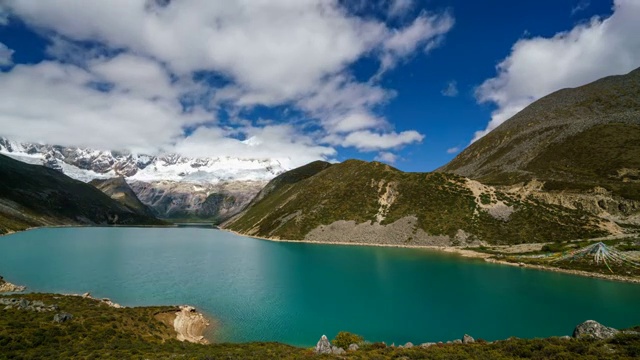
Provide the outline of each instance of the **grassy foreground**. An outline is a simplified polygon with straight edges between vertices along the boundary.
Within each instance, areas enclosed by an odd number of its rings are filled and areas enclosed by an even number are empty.
[[[360,359],[610,359],[632,359],[640,357],[640,336],[620,335],[610,340],[568,340],[555,338],[527,340],[523,339],[511,339],[490,344],[480,340],[473,344],[440,344],[425,348],[415,347],[406,349],[392,348],[380,343],[363,345],[358,351],[348,352],[343,356],[325,355],[316,355],[313,350],[276,343],[249,343],[201,345],[176,341],[173,328],[162,322],[160,314],[177,311],[174,307],[147,307],[116,309],[90,299],[50,294],[24,294],[0,297],[41,301],[48,305],[56,304],[60,309],[53,312],[38,312],[0,307],[0,359],[32,359],[55,358],[90,359],[311,359],[339,358]],[[73,315],[73,319],[63,323],[53,322],[54,313],[65,312]]]

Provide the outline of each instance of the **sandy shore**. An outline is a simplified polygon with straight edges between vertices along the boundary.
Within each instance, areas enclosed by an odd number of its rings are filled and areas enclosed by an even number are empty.
[[[454,254],[464,257],[482,259],[487,262],[492,263],[519,267],[538,270],[558,272],[575,275],[614,281],[634,283],[640,284],[640,278],[610,274],[595,273],[577,270],[564,269],[539,265],[509,262],[493,258],[494,255],[465,248],[457,247],[417,245],[385,244],[377,244],[350,242],[326,242],[302,240],[296,240],[274,239],[265,237],[253,236],[240,233],[229,229],[219,228],[219,230],[226,231],[240,236],[249,237],[262,240],[278,242],[306,243],[313,244],[338,245],[388,247],[422,249],[443,252]],[[541,248],[544,244],[523,244],[521,249],[517,250],[527,251]],[[518,248],[519,245],[511,247],[499,247],[500,251],[505,250],[504,253],[511,253],[510,248]],[[591,239],[590,240],[610,239],[613,237],[605,237],[607,238]],[[614,238],[621,238],[619,236]],[[621,236],[623,238],[628,236]]]

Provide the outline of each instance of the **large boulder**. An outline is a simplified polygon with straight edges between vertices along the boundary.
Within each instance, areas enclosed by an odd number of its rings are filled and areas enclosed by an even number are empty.
[[[53,321],[57,323],[63,323],[72,320],[73,316],[72,314],[66,313],[59,313],[54,315]]]
[[[469,335],[467,334],[466,333],[463,337],[462,342],[463,344],[467,344],[474,343],[475,341],[475,339]]]
[[[330,354],[332,351],[331,345],[326,335],[322,335],[321,339],[318,342],[314,351],[318,354]]]
[[[332,346],[331,349],[331,353],[335,355],[342,355],[346,353],[346,352],[343,348],[334,346]]]
[[[359,346],[357,344],[353,343],[354,344],[350,344],[348,348],[349,351],[355,351],[359,350]]]
[[[591,320],[588,320],[583,323],[578,325],[575,329],[573,333],[573,338],[590,338],[602,340],[605,339],[609,339],[615,336],[619,331],[613,328],[607,327],[595,321]]]

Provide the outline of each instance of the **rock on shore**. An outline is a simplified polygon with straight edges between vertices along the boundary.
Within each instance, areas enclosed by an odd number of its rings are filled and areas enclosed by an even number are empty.
[[[209,344],[208,340],[204,338],[204,331],[209,325],[209,323],[203,314],[197,312],[195,308],[190,306],[180,306],[180,311],[175,313],[175,318],[173,322],[175,330],[177,333],[177,340],[203,344]]]
[[[25,290],[26,288],[25,286],[21,286],[15,285],[6,281],[1,275],[0,278],[0,293],[11,292],[21,292]]]

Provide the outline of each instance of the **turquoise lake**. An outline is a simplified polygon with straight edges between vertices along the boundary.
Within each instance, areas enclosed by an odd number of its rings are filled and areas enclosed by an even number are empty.
[[[90,293],[97,297],[107,297],[125,306],[148,305],[190,304],[218,320],[218,327],[208,335],[216,341],[240,342],[261,340],[274,341],[303,346],[313,345],[324,333],[331,338],[340,330],[362,334],[367,340],[393,343],[443,341],[461,338],[464,333],[490,341],[515,336],[524,338],[570,335],[575,326],[589,318],[620,329],[640,324],[640,285],[621,283],[493,264],[425,250],[271,242],[244,237],[213,229],[187,228],[56,228],[41,229],[0,237],[0,275],[35,292]]]

